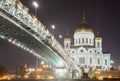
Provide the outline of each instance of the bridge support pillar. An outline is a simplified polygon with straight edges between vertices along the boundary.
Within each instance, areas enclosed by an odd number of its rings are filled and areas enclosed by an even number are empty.
[[[76,71],[78,70],[72,69],[70,73],[71,77],[70,75],[71,78],[69,79],[81,79],[81,72]]]
[[[56,67],[54,70],[54,78],[57,79],[68,79],[68,72],[66,68],[62,67]]]

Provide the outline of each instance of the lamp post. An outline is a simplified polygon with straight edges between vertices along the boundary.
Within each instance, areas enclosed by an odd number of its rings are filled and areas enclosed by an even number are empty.
[[[38,3],[34,1],[33,4],[33,5],[35,8],[35,15],[37,18],[37,16],[36,12],[38,7],[39,7]]]
[[[33,5],[35,8],[35,15],[37,19],[37,14],[36,14],[38,6],[39,6],[37,2],[36,3],[34,0]],[[36,55],[36,77],[37,79],[37,75],[38,63],[38,57]]]
[[[60,39],[62,39],[62,35],[59,35],[60,41],[61,45],[62,44],[62,40]]]
[[[52,27],[53,33],[53,37],[54,35],[55,25],[50,26]]]

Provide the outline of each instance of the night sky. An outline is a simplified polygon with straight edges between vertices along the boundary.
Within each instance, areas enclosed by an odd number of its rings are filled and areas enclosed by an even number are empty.
[[[67,28],[70,36],[72,37],[75,29],[79,27],[82,19],[82,15],[84,11],[86,15],[87,24],[88,23],[94,31],[94,33],[98,32],[98,30],[101,34],[103,38],[103,51],[110,51],[111,53],[111,59],[115,61],[115,64],[116,66],[120,64],[120,42],[119,44],[120,38],[120,9],[120,5],[118,1],[119,0],[36,0],[39,4],[39,8],[37,10],[37,16],[40,21],[48,28],[51,33],[53,33],[51,26],[53,23],[56,27],[56,28],[54,32],[56,38],[60,41],[59,37],[58,39],[59,34],[62,34],[64,38],[66,35],[67,37]],[[30,66],[35,66],[35,56],[34,56],[23,50],[14,46],[6,41],[2,40],[0,40],[0,65],[2,65],[6,67],[7,68],[15,68],[16,66],[20,66],[25,64],[26,63]],[[32,4],[32,3],[34,0],[20,0],[22,1],[24,5],[28,7],[30,12],[34,14],[35,10]],[[62,40],[62,45],[63,43],[63,38]]]

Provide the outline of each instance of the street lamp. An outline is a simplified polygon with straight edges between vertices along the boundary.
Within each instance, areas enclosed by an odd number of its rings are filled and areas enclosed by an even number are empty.
[[[62,35],[59,35],[60,40],[62,37]]]
[[[53,37],[54,35],[55,25],[50,26],[52,27],[53,31]]]
[[[33,4],[33,5],[35,8],[35,15],[37,19],[37,15],[36,12],[38,7],[39,7],[38,3],[34,1]],[[37,75],[38,63],[38,57],[36,55],[36,77],[37,79]]]
[[[62,40],[62,35],[59,35],[61,45],[62,43],[61,38]]]
[[[33,5],[35,8],[35,15],[37,18],[37,16],[36,12],[38,7],[39,7],[38,3],[34,1],[33,4]]]

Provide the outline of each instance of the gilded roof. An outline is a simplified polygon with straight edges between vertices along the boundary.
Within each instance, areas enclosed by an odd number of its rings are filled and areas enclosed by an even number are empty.
[[[101,34],[98,32],[95,37],[96,40],[101,40],[102,38]]]
[[[83,19],[81,23],[80,27],[78,27],[75,31],[75,33],[80,32],[93,32],[92,28],[88,25],[84,17],[83,18]]]

